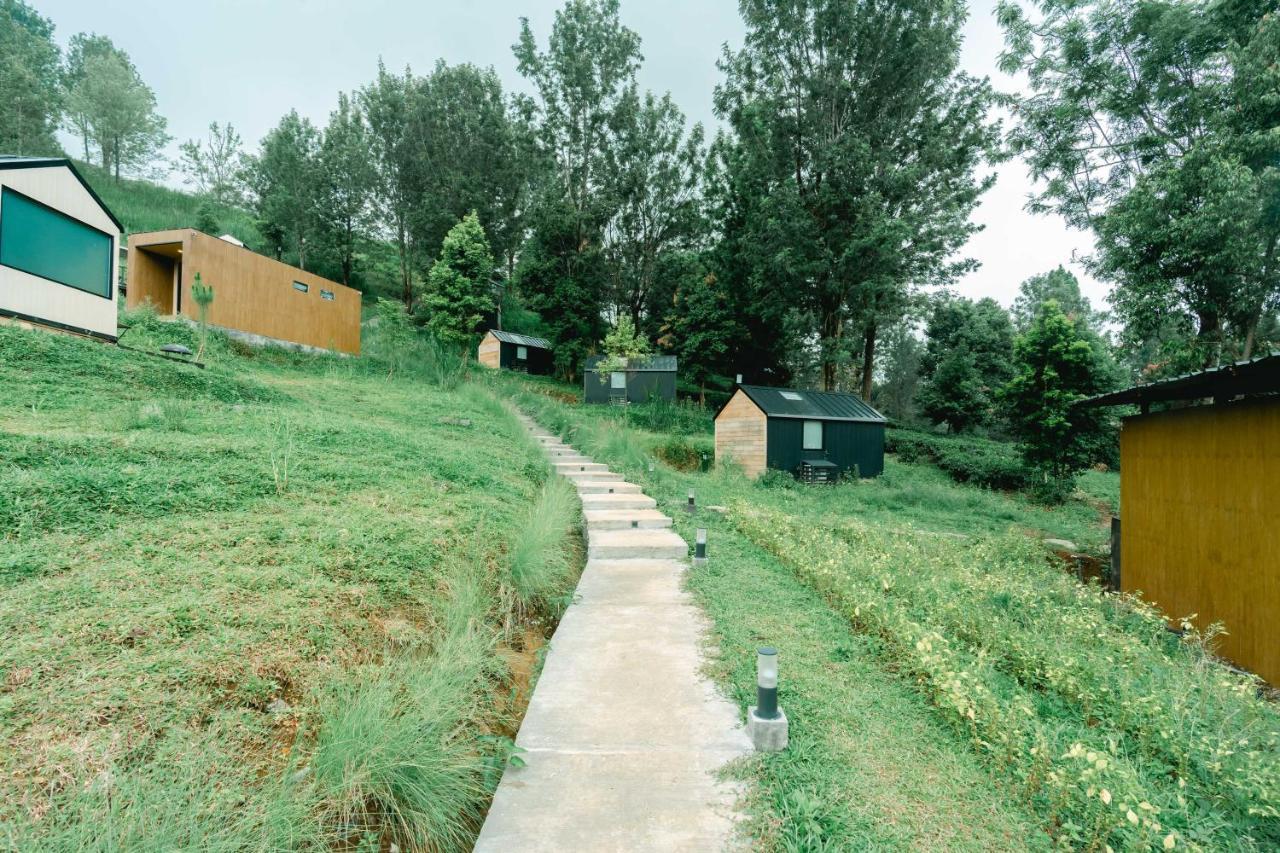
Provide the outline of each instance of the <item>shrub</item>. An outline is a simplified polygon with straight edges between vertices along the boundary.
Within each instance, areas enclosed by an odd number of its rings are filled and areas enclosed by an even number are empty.
[[[714,446],[711,441],[674,436],[667,439],[655,448],[655,454],[663,461],[677,470],[686,471],[705,471],[711,468],[714,455]]]
[[[635,427],[655,432],[684,434],[688,435],[709,434],[715,429],[711,410],[690,402],[675,402],[659,399],[655,399],[644,403],[632,404],[626,408],[627,417],[630,424]]]
[[[993,489],[1012,490],[1026,488],[1029,480],[1028,472],[1015,446],[985,439],[944,436],[902,429],[888,429],[885,435],[885,450],[896,454],[901,461],[912,463],[927,462],[941,469],[958,482],[969,483]]]

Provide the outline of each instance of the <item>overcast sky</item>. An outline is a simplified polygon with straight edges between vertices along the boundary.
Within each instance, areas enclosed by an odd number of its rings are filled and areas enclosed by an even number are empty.
[[[561,0],[417,0],[365,0],[359,3],[330,0],[231,0],[178,5],[158,0],[30,0],[56,27],[56,39],[64,46],[73,34],[83,31],[103,33],[129,53],[146,82],[156,91],[160,109],[177,141],[202,135],[210,121],[231,122],[252,147],[291,107],[323,126],[340,90],[354,90],[372,79],[380,55],[390,68],[426,71],[440,59],[495,67],[508,89],[524,89],[511,52],[521,16],[528,17],[542,44]],[[690,118],[713,127],[712,92],[721,77],[715,66],[724,44],[737,48],[744,32],[735,0],[623,0],[622,20],[642,37],[641,85],[658,92],[669,91]],[[965,253],[981,262],[981,268],[961,282],[960,292],[971,297],[991,296],[1009,306],[1024,278],[1064,263],[1080,276],[1087,296],[1099,305],[1107,290],[1072,262],[1073,254],[1090,251],[1089,235],[1069,230],[1057,216],[1036,217],[1023,210],[1031,184],[1022,162],[1001,165],[998,180],[974,216],[986,228],[971,240]],[[965,32],[964,67],[971,73],[990,76],[998,88],[1011,91],[1018,83],[995,68],[1002,42],[990,0],[976,0]]]

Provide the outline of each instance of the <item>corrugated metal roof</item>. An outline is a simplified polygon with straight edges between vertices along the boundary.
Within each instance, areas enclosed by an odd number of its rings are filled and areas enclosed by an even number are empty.
[[[1193,400],[1210,397],[1229,398],[1240,396],[1280,394],[1280,353],[1268,353],[1253,358],[1097,396],[1080,401],[1078,405],[1100,406]]]
[[[72,162],[68,158],[10,155],[0,154],[0,169],[42,168],[53,167],[67,167],[102,210],[121,232],[125,230],[122,224],[83,177]]]
[[[500,341],[522,346],[549,349],[551,348],[550,342],[545,339],[499,330],[490,330],[490,334]]]
[[[875,422],[883,423],[887,419],[855,394],[766,387],[760,386],[742,385],[738,386],[767,416],[813,420]]]
[[[628,362],[626,370],[637,372],[677,372],[677,356],[658,355],[642,360],[633,360]],[[585,361],[584,369],[589,372],[593,372],[597,364],[605,357],[597,355],[588,357]]]

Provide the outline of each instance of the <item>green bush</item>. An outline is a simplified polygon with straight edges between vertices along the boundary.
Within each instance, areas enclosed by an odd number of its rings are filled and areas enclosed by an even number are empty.
[[[712,442],[704,439],[692,439],[681,436],[672,436],[655,447],[655,454],[663,461],[672,467],[682,471],[705,471],[711,469],[714,456],[714,446]]]
[[[632,426],[654,432],[658,432],[689,435],[709,434],[714,430],[713,410],[690,402],[675,402],[656,399],[648,402],[630,405],[626,409],[628,421]]]
[[[900,461],[912,463],[927,462],[943,470],[957,482],[968,483],[994,489],[1009,490],[1023,489],[1029,484],[1029,474],[1015,445],[985,439],[944,436],[903,429],[887,429],[885,440],[885,451],[897,454]]]

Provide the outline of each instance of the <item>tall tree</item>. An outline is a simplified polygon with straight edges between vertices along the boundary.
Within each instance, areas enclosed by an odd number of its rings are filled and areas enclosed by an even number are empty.
[[[714,377],[732,373],[732,367],[729,358],[742,334],[727,288],[695,258],[681,279],[668,312],[660,344],[678,357],[681,373],[699,387],[699,403],[705,404],[707,385]]]
[[[306,268],[308,240],[315,236],[320,134],[310,121],[292,110],[262,140],[258,155],[250,161],[247,171],[254,196],[254,208],[260,231],[278,258],[296,259],[300,267]]]
[[[408,156],[407,178],[413,203],[410,224],[416,242],[426,251],[436,253],[446,233],[468,212],[476,211],[488,232],[492,248],[511,270],[522,237],[523,215],[529,199],[529,168],[522,126],[511,115],[496,72],[467,64],[452,66],[440,62],[430,74],[414,83],[409,95],[405,143]]]
[[[87,156],[96,154],[103,169],[109,171],[118,181],[123,173],[144,171],[158,159],[162,148],[169,142],[166,120],[158,114],[154,92],[146,85],[126,54],[104,37],[80,35],[74,38],[68,64],[69,88],[67,102],[71,128],[82,136]]]
[[[414,295],[413,282],[416,246],[410,227],[410,221],[414,202],[411,188],[412,150],[407,137],[411,93],[415,85],[413,75],[407,68],[402,76],[389,73],[380,59],[376,80],[360,91],[358,97],[371,137],[377,178],[375,198],[380,219],[384,222],[397,249],[400,271],[401,298],[407,310],[412,308]]]
[[[60,83],[60,52],[53,39],[54,25],[21,0],[0,0],[0,94],[0,151],[22,155],[58,153],[59,148],[54,135],[60,119],[63,98]]]
[[[602,249],[604,228],[617,210],[616,192],[610,184],[606,152],[614,142],[614,133],[629,102],[639,61],[639,37],[620,23],[618,0],[569,0],[556,15],[545,51],[540,50],[527,20],[523,18],[519,41],[513,47],[519,70],[533,85],[537,98],[521,101],[521,108],[537,127],[538,149],[551,165],[551,173],[531,214],[531,240],[525,252],[530,258],[518,280],[534,307],[550,318],[560,373],[572,378],[590,341],[599,340],[608,278]]]
[[[470,212],[444,238],[440,256],[430,270],[423,305],[428,325],[442,342],[467,351],[484,317],[494,310],[492,273],[494,261],[484,230],[475,212]]]
[[[945,294],[933,304],[926,330],[926,346],[921,362],[923,381],[918,396],[922,413],[937,423],[946,423],[954,433],[989,423],[994,418],[997,392],[1012,377],[1013,328],[1007,312],[994,300],[987,298],[975,302]]]
[[[1050,271],[1033,276],[1022,282],[1010,313],[1016,330],[1024,334],[1034,321],[1042,305],[1050,300],[1057,302],[1061,310],[1070,318],[1077,321],[1082,327],[1100,331],[1103,317],[1094,310],[1089,300],[1081,292],[1079,282],[1075,275],[1061,266]]]
[[[911,286],[948,283],[974,263],[952,257],[977,228],[968,217],[992,179],[981,180],[974,174],[984,159],[994,155],[998,133],[985,116],[993,98],[989,85],[957,72],[964,3],[911,0],[891,3],[874,0],[743,0],[739,5],[748,28],[743,48],[721,61],[727,79],[716,91],[716,110],[733,128],[743,153],[733,163],[758,175],[747,226],[754,241],[765,247],[765,266],[755,274],[773,280],[776,298],[797,303],[816,320],[824,387],[834,388],[840,364],[862,356],[862,393],[870,396],[878,328],[902,314]]]
[[[243,158],[244,154],[241,137],[230,122],[222,126],[217,122],[211,122],[208,129],[210,135],[204,140],[190,139],[180,146],[179,170],[183,173],[187,183],[194,186],[198,192],[223,205],[235,205],[242,201]]]
[[[881,380],[875,389],[873,401],[877,408],[894,421],[908,425],[916,420],[916,399],[920,385],[920,374],[924,353],[924,344],[916,334],[913,321],[903,320],[889,326],[883,333],[883,357],[880,361]]]
[[[1097,436],[1105,427],[1105,420],[1099,409],[1075,405],[1082,399],[1105,390],[1105,380],[1094,349],[1086,339],[1077,333],[1078,323],[1067,317],[1054,300],[1042,304],[1028,331],[1017,339],[1014,350],[1015,375],[1000,392],[1012,425],[1022,444],[1024,458],[1030,467],[1042,475],[1038,491],[1046,498],[1060,500],[1068,494],[1075,475],[1090,463]]]
[[[318,176],[316,214],[318,235],[324,250],[331,254],[340,270],[342,284],[351,285],[358,247],[369,235],[372,224],[372,205],[376,176],[369,133],[361,115],[351,98],[345,94],[340,94],[337,109],[331,114],[320,144],[317,163]]]
[[[1092,264],[1099,275],[1116,283],[1112,299],[1132,345],[1179,324],[1170,322],[1176,313],[1194,321],[1201,364],[1215,363],[1225,343],[1247,356],[1253,351],[1258,321],[1280,300],[1280,260],[1276,252],[1280,226],[1280,141],[1273,129],[1280,123],[1280,102],[1275,95],[1280,79],[1280,24],[1270,0],[1193,3],[1170,0],[1037,0],[1035,16],[1026,14],[1020,4],[1006,0],[998,8],[1008,47],[1001,61],[1005,70],[1026,72],[1031,90],[1017,107],[1018,124],[1011,138],[1044,186],[1032,207],[1057,210],[1073,225],[1094,230],[1099,248]]]
[[[659,281],[663,256],[691,248],[704,231],[700,194],[703,131],[697,124],[686,134],[684,116],[668,95],[658,98],[647,92],[641,99],[634,85],[618,109],[620,122],[613,144],[606,151],[608,183],[615,194],[617,209],[606,227],[605,238],[614,285],[612,301],[615,312],[628,314],[634,326],[641,329],[647,318],[654,329],[661,323],[661,316],[649,318],[645,314]]]

